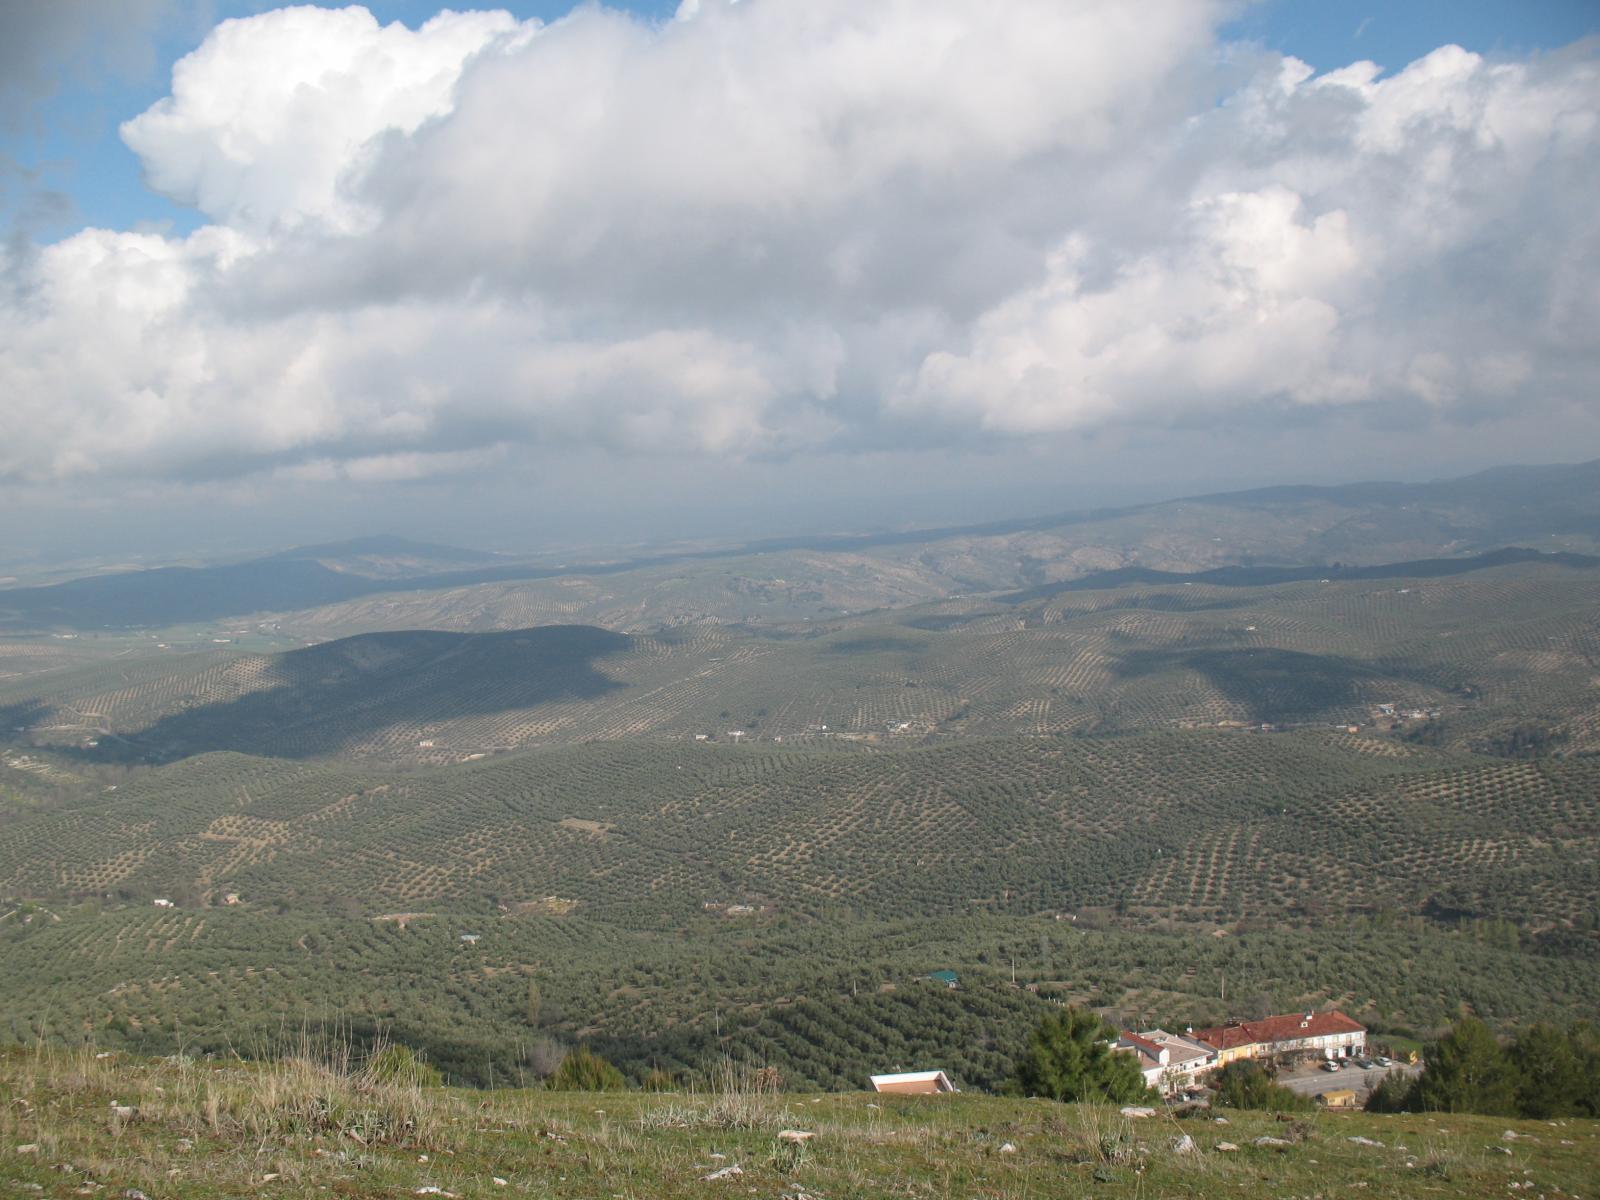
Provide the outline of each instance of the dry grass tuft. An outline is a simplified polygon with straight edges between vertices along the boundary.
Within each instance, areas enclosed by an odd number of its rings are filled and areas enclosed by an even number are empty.
[[[770,1067],[755,1067],[723,1060],[711,1073],[705,1092],[690,1091],[679,1101],[667,1102],[640,1112],[640,1124],[642,1129],[663,1128],[729,1130],[781,1129],[790,1116],[790,1106],[781,1099],[781,1076]]]
[[[136,1124],[153,1124],[190,1138],[280,1145],[329,1137],[346,1139],[358,1146],[427,1146],[440,1141],[459,1102],[431,1085],[438,1075],[404,1047],[380,1045],[361,1057],[347,1044],[317,1047],[305,1042],[295,1054],[261,1065],[197,1063],[176,1055],[165,1069],[132,1068],[84,1049],[39,1048],[31,1054],[34,1078],[46,1091],[104,1105],[112,1134]]]

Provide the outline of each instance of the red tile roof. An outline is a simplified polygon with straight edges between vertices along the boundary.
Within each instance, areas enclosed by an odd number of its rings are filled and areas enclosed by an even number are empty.
[[[1220,1050],[1228,1050],[1254,1044],[1267,1044],[1343,1034],[1364,1033],[1366,1028],[1340,1011],[1309,1013],[1297,1013],[1272,1016],[1260,1021],[1246,1021],[1195,1031],[1194,1037]]]
[[[1122,1040],[1150,1055],[1153,1058],[1158,1058],[1164,1047],[1131,1031],[1123,1030],[1120,1035]]]

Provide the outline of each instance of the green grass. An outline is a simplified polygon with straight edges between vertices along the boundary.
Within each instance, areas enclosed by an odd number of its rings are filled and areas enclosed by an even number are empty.
[[[1289,1123],[1230,1111],[1227,1126],[1204,1119],[1128,1120],[1112,1109],[973,1096],[923,1098],[786,1094],[734,1087],[679,1094],[505,1092],[471,1093],[370,1081],[358,1067],[314,1061],[170,1064],[81,1054],[20,1054],[0,1059],[0,1178],[13,1194],[61,1196],[137,1189],[151,1196],[302,1195],[397,1196],[437,1189],[459,1197],[515,1195],[626,1198],[726,1195],[851,1197],[926,1196],[1272,1197],[1359,1194],[1405,1197],[1534,1195],[1587,1197],[1600,1170],[1600,1131],[1595,1122],[1536,1123],[1454,1116],[1313,1115]],[[777,1137],[787,1128],[816,1134],[801,1146]],[[1284,1140],[1286,1147],[1257,1147],[1260,1136]],[[736,1167],[730,1179],[706,1181],[707,1174]],[[1180,1155],[1172,1147],[1187,1136],[1196,1148]]]

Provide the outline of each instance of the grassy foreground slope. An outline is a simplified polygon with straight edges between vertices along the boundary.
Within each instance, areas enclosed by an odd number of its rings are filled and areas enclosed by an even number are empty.
[[[693,1094],[503,1092],[468,1094],[381,1080],[304,1061],[257,1066],[101,1060],[82,1054],[0,1058],[0,1180],[16,1195],[141,1194],[173,1198],[239,1195],[454,1196],[553,1195],[601,1200],[734,1194],[836,1200],[894,1195],[940,1197],[1267,1197],[1354,1195],[1417,1197],[1589,1196],[1600,1173],[1600,1131],[1594,1121],[1528,1122],[1457,1116],[1312,1115],[1286,1124],[1263,1115],[1230,1112],[1226,1126],[1207,1119],[1128,1120],[1112,1109],[985,1097],[780,1096],[736,1087]],[[790,1130],[815,1135],[799,1143],[779,1137]]]

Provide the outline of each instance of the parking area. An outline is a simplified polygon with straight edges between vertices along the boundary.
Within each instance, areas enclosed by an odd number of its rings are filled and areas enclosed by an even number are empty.
[[[1303,1095],[1314,1095],[1327,1091],[1345,1089],[1357,1091],[1360,1100],[1392,1070],[1401,1070],[1411,1075],[1419,1073],[1422,1067],[1398,1063],[1389,1068],[1374,1066],[1368,1070],[1349,1063],[1336,1072],[1327,1072],[1319,1066],[1282,1071],[1277,1075],[1277,1082]]]

